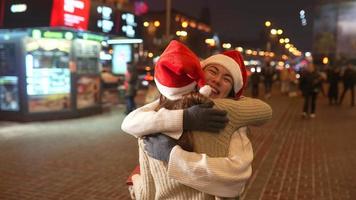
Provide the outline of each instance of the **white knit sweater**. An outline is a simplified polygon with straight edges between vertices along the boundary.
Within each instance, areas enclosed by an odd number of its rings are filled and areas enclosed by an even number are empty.
[[[151,158],[143,151],[143,144],[141,140],[139,140],[139,147],[141,174],[140,178],[134,179],[135,196],[139,199],[215,199],[215,196],[207,194],[186,186],[173,179],[169,178],[166,164]],[[228,111],[229,122],[225,129],[218,134],[214,133],[212,134],[207,133],[193,132],[194,144],[194,150],[199,153],[205,153],[212,157],[227,157],[229,152],[230,139],[233,133],[240,127],[251,123],[251,118],[245,116],[243,111],[239,106],[239,101],[224,99],[215,100],[216,107]],[[266,118],[266,113],[256,113],[260,117],[259,119],[253,118],[255,123]],[[268,115],[270,118],[271,112]]]

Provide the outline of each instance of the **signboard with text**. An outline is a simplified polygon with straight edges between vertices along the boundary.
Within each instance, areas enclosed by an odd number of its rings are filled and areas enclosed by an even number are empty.
[[[100,32],[112,34],[115,34],[115,16],[116,18],[115,12],[115,8],[110,6],[106,4],[95,1],[92,1],[91,4],[89,21],[89,25],[88,30],[96,32]]]
[[[52,13],[50,22],[50,26],[62,26],[69,27],[81,30],[87,30],[88,28],[89,15],[90,5],[90,0],[54,0],[53,2]]]

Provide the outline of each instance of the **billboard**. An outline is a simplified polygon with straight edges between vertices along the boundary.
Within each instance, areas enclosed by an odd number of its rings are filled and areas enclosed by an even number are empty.
[[[100,32],[112,34],[116,34],[116,26],[117,26],[115,22],[116,16],[115,8],[103,3],[95,2],[97,1],[92,1],[91,4],[90,13],[90,17],[88,30],[96,32]]]
[[[112,68],[112,72],[115,74],[125,74],[126,72],[127,67],[127,63],[131,62],[132,60],[133,55],[132,48],[130,44],[122,44],[120,45],[114,45],[113,47]]]
[[[53,0],[53,4],[51,17],[50,26],[62,26],[74,28],[80,30],[87,30],[88,28],[89,14],[90,4],[90,0]]]

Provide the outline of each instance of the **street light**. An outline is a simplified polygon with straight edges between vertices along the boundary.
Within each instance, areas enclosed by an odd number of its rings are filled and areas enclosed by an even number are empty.
[[[160,22],[158,21],[154,21],[154,25],[155,27],[159,27],[160,26]]]
[[[271,26],[271,22],[270,21],[266,21],[265,24],[266,27],[270,27]]]

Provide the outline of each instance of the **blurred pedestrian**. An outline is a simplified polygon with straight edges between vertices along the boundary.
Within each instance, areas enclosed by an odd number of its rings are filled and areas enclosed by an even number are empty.
[[[334,105],[338,103],[338,99],[339,93],[338,87],[340,78],[340,70],[338,67],[334,66],[327,70],[327,79],[329,86],[328,94],[329,102],[330,105]]]
[[[343,85],[344,86],[343,89],[339,103],[340,104],[342,104],[345,94],[348,90],[350,90],[351,100],[351,104],[352,108],[355,104],[354,97],[354,93],[355,75],[355,71],[352,67],[352,63],[350,62],[348,62],[347,66],[343,73],[342,77]]]
[[[252,72],[252,73],[250,77],[251,91],[252,97],[257,98],[259,95],[259,88],[260,78],[260,74],[256,71]]]
[[[289,91],[289,97],[293,97],[297,96],[298,86],[298,80],[297,75],[294,69],[290,68],[289,69],[289,84],[290,82]]]
[[[281,93],[284,94],[288,94],[289,92],[290,87],[288,86],[290,86],[289,71],[285,66],[280,72],[281,89]]]
[[[321,89],[322,79],[322,78],[318,72],[317,72],[313,63],[309,63],[303,71],[301,75],[300,82],[300,88],[302,92],[304,99],[303,113],[303,117],[307,117],[309,114],[310,118],[315,118],[316,104],[317,96]]]
[[[126,108],[126,112],[125,113],[127,114],[136,109],[135,97],[137,92],[138,75],[137,72],[136,68],[134,65],[128,64],[127,66],[127,70],[125,74],[125,80],[124,84],[125,90]]]
[[[271,62],[267,62],[267,64],[263,70],[262,72],[263,74],[265,90],[265,98],[267,98],[267,99],[271,97],[271,93],[275,71],[272,65],[271,66]]]

